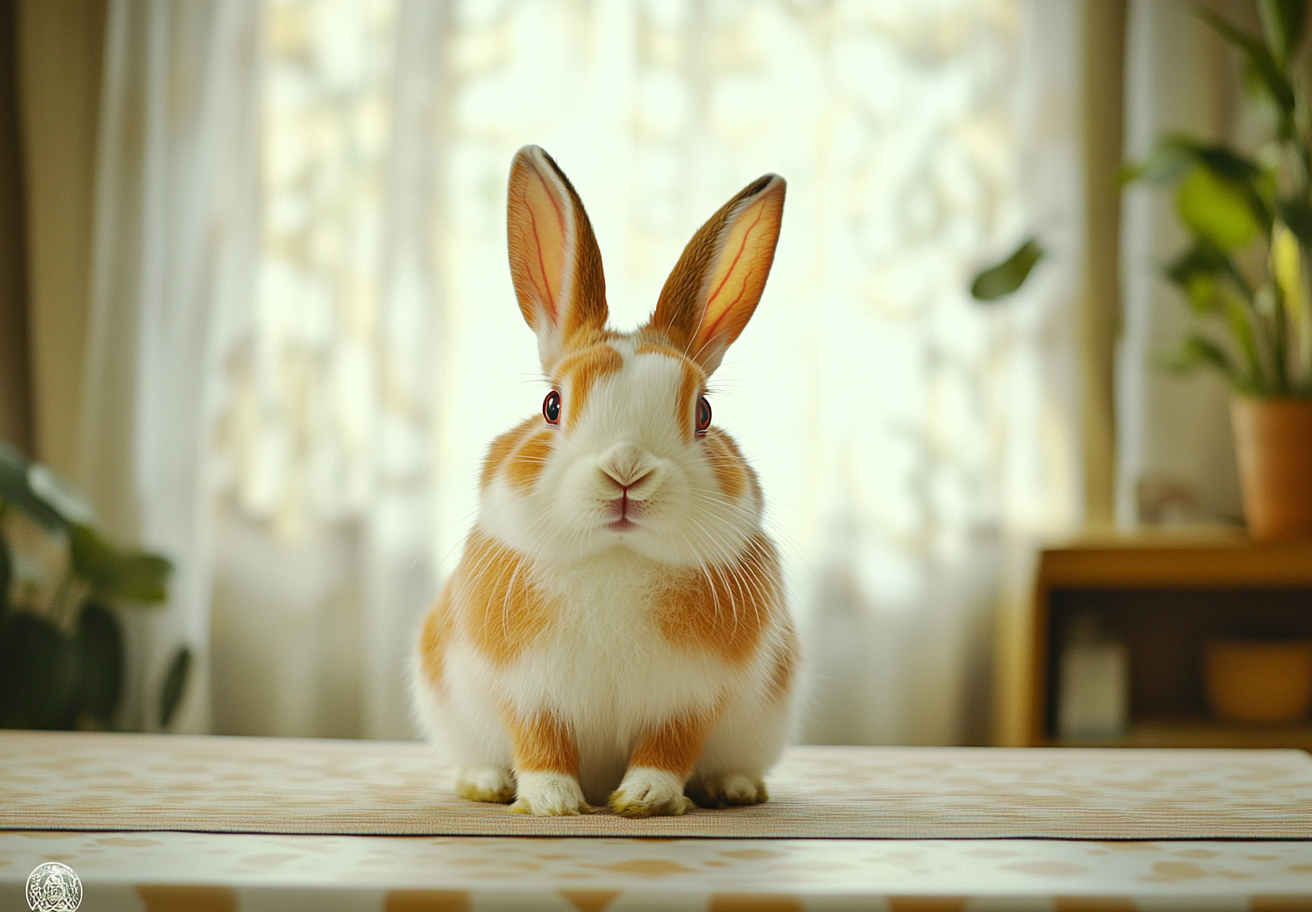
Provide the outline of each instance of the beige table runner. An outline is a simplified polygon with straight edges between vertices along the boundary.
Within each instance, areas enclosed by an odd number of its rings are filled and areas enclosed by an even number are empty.
[[[466,802],[450,793],[451,771],[438,766],[425,746],[415,743],[114,734],[0,732],[0,829],[136,830],[371,835],[623,836],[758,838],[841,838],[1312,839],[1312,756],[1296,751],[794,747],[768,777],[772,801],[754,808],[691,812],[683,817],[630,820],[605,813],[573,818],[535,818],[509,813],[503,806]]]

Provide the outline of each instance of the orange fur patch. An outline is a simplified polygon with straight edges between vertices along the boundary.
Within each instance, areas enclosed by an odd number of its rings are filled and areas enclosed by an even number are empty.
[[[424,619],[421,632],[421,671],[425,679],[438,690],[444,690],[443,676],[445,653],[449,644],[454,625],[451,613],[452,581],[448,581],[441,591],[437,601],[428,612]]]
[[[701,754],[704,742],[714,720],[713,715],[708,713],[688,713],[666,721],[658,728],[644,737],[630,758],[630,765],[653,768],[672,773],[686,778],[691,772]]]
[[[619,372],[623,366],[623,359],[619,352],[608,344],[595,344],[573,352],[563,359],[553,372],[553,379],[558,387],[568,393],[563,406],[566,429],[574,428],[584,412],[589,394],[597,381],[606,376]]]
[[[453,582],[456,610],[471,641],[479,651],[497,665],[509,664],[548,631],[555,612],[553,605],[533,581],[533,565],[527,557],[501,544],[476,527],[471,533]]]
[[[544,427],[521,444],[506,463],[506,473],[511,485],[522,490],[531,488],[538,480],[552,451],[554,431]]]
[[[668,641],[684,648],[709,650],[738,665],[749,660],[756,650],[762,631],[778,611],[782,590],[778,554],[765,536],[757,536],[750,541],[745,551],[734,564],[711,567],[705,571],[691,570],[672,576],[665,591],[658,594],[658,628]]]
[[[746,489],[749,482],[746,463],[735,441],[726,433],[713,427],[706,435],[706,452],[718,484],[725,495],[732,500],[738,499]]]
[[[542,425],[537,417],[528,419],[494,439],[483,461],[480,478],[480,487],[486,488],[490,483],[510,455],[533,427]]]
[[[574,734],[552,713],[539,713],[527,719],[507,710],[507,725],[513,744],[515,770],[527,772],[559,772],[577,777],[579,772],[579,754]]]
[[[690,361],[683,359],[680,388],[676,405],[676,419],[685,430],[685,436],[688,440],[695,436],[697,427],[698,399],[706,381],[705,373]]]

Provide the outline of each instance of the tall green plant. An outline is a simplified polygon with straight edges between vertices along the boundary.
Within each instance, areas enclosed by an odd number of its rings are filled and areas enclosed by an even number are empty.
[[[1204,365],[1221,371],[1238,393],[1263,397],[1312,396],[1312,295],[1308,295],[1309,259],[1312,250],[1312,160],[1306,92],[1295,79],[1291,65],[1306,28],[1305,0],[1260,0],[1262,36],[1250,35],[1203,7],[1196,14],[1244,55],[1244,85],[1248,95],[1267,118],[1271,135],[1254,157],[1230,147],[1179,134],[1163,136],[1147,156],[1127,168],[1124,179],[1174,187],[1176,213],[1193,240],[1166,270],[1167,277],[1182,290],[1201,325],[1159,359],[1163,367],[1187,372]],[[1228,343],[1217,340],[1216,324],[1228,330]]]
[[[31,462],[12,447],[0,441],[0,728],[111,728],[121,697],[124,672],[123,637],[113,606],[158,605],[166,600],[171,564],[162,555],[117,549],[96,530],[92,513],[81,497],[47,467]],[[166,727],[179,702],[191,655],[184,647],[175,654],[162,688],[160,725]],[[48,563],[12,545],[10,533],[25,523],[30,550],[44,552]]]
[[[1191,237],[1190,245],[1165,267],[1165,276],[1181,290],[1196,318],[1196,328],[1155,360],[1163,368],[1188,373],[1205,366],[1220,371],[1237,393],[1262,397],[1312,397],[1312,177],[1312,121],[1304,88],[1294,77],[1293,62],[1307,26],[1306,0],[1258,0],[1263,33],[1258,36],[1244,32],[1204,7],[1196,14],[1243,55],[1245,92],[1268,120],[1271,134],[1255,155],[1179,133],[1162,136],[1147,156],[1124,169],[1123,180],[1173,188],[1176,214]],[[993,300],[978,289],[1000,287],[1010,291],[1022,284],[1033,262],[1017,256],[1034,242],[1028,241],[1016,255],[979,275],[972,289],[978,299]]]

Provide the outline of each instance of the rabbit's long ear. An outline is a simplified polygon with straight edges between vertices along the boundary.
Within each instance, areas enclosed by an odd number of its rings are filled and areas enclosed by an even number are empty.
[[[603,328],[608,317],[601,255],[588,217],[574,187],[553,159],[539,146],[526,145],[515,154],[510,173],[507,222],[510,269],[518,302],[526,322],[537,333],[542,364],[546,370],[560,358],[581,330]]]
[[[779,233],[787,182],[778,175],[766,174],[742,190],[705,223],[691,239],[663,288],[649,325],[663,332],[709,374],[717,368],[727,347],[739,336],[759,302],[772,264]]]

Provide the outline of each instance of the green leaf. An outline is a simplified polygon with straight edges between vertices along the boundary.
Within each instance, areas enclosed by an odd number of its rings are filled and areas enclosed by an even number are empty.
[[[168,599],[167,584],[172,571],[172,563],[162,556],[141,552],[124,555],[112,584],[103,589],[104,594],[114,598],[145,603],[161,603]]]
[[[1247,368],[1247,376],[1236,371],[1234,385],[1238,389],[1260,395],[1266,391],[1263,375],[1252,326],[1248,314],[1242,306],[1232,300],[1227,302],[1226,315],[1232,334],[1238,342],[1243,353]]]
[[[1195,167],[1179,185],[1176,196],[1177,213],[1186,226],[1197,236],[1223,251],[1235,250],[1246,245],[1256,236],[1261,226],[1254,217],[1247,194],[1232,181],[1222,178],[1206,167]]]
[[[1168,134],[1160,139],[1151,151],[1141,160],[1129,164],[1122,171],[1123,184],[1139,180],[1156,184],[1175,183],[1183,177],[1190,178],[1199,167],[1204,168],[1246,204],[1254,219],[1265,231],[1271,224],[1275,185],[1273,175],[1256,162],[1237,153],[1223,145],[1203,143],[1184,134]]]
[[[1204,366],[1212,367],[1221,371],[1233,385],[1237,383],[1238,375],[1235,368],[1228,355],[1217,345],[1205,337],[1195,334],[1187,337],[1174,347],[1158,354],[1155,360],[1158,367],[1173,372],[1185,374],[1191,373]]]
[[[69,531],[70,559],[74,573],[94,586],[112,577],[118,556],[114,549],[100,537],[98,533],[88,526],[75,526]]]
[[[1195,312],[1206,313],[1214,311],[1219,305],[1220,282],[1227,280],[1235,284],[1242,294],[1248,295],[1247,283],[1228,256],[1211,244],[1200,240],[1167,267],[1166,274],[1171,281],[1185,291]]]
[[[70,530],[70,556],[74,572],[89,584],[95,593],[106,598],[158,604],[167,599],[167,584],[173,565],[164,557],[144,552],[121,552],[102,539],[96,531],[86,525],[74,525]]]
[[[1236,28],[1224,19],[1205,7],[1199,7],[1196,14],[1224,38],[1243,52],[1246,59],[1245,77],[1246,85],[1262,100],[1270,102],[1276,115],[1281,137],[1287,139],[1293,137],[1294,127],[1295,96],[1292,85],[1270,50],[1262,41]]]
[[[1307,198],[1295,197],[1282,200],[1278,203],[1278,213],[1281,220],[1305,246],[1312,246],[1312,206]]]
[[[9,609],[8,594],[12,577],[12,567],[10,549],[1,524],[0,526],[0,625],[4,624],[4,619]]]
[[[1204,143],[1188,135],[1175,133],[1163,135],[1144,158],[1127,166],[1122,173],[1123,181],[1145,180],[1150,183],[1168,183],[1177,180],[1193,165],[1204,165],[1218,175],[1239,182],[1256,182],[1262,178],[1264,171],[1256,162],[1237,153],[1224,145]]]
[[[79,687],[78,655],[73,641],[47,620],[26,612],[14,613],[5,627],[3,640],[0,644],[0,726],[45,729],[68,729],[75,722]]]
[[[0,440],[0,499],[9,503],[48,529],[59,530],[67,527],[68,522],[53,506],[45,502],[31,487],[29,481],[29,468],[32,464],[19,450]]]
[[[1258,5],[1263,31],[1272,54],[1278,64],[1283,68],[1287,67],[1297,50],[1303,35],[1306,16],[1306,5],[1304,0],[1259,0]]]
[[[1026,280],[1032,269],[1045,252],[1032,236],[1005,260],[978,273],[971,286],[971,295],[979,301],[992,301],[1016,291]]]
[[[80,667],[79,709],[102,727],[109,727],[119,704],[123,680],[123,642],[118,620],[110,609],[91,601],[83,607],[74,641],[76,645]]]
[[[191,653],[186,646],[179,648],[170,665],[161,689],[159,725],[161,729],[167,729],[180,704],[191,662]]]

